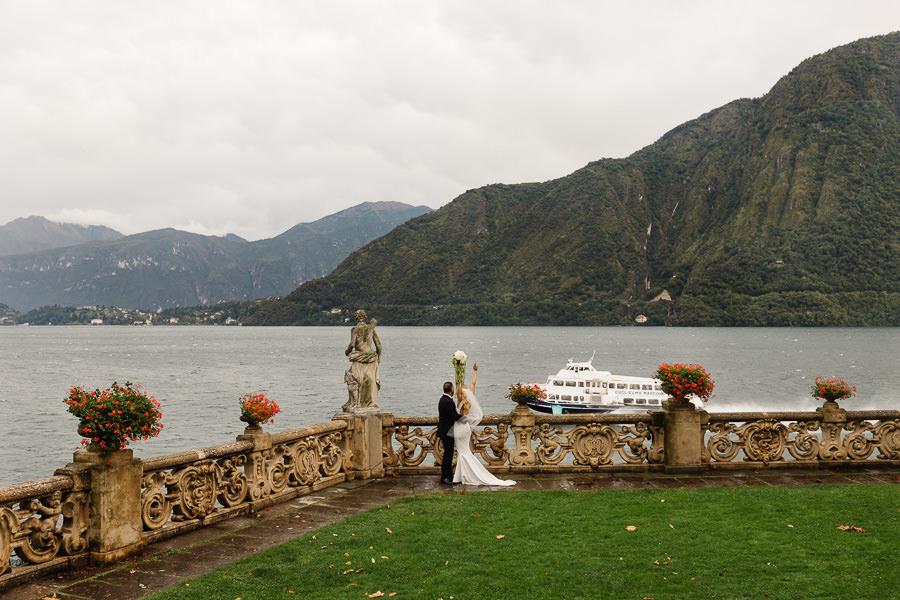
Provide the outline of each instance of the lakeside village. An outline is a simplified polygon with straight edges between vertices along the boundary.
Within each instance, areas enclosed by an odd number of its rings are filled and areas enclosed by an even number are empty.
[[[59,325],[122,325],[135,326],[168,325],[242,325],[239,321],[228,315],[226,311],[216,307],[197,307],[166,309],[155,312],[127,308],[91,306],[73,307],[48,306],[21,314],[0,306],[0,326]]]
[[[16,326],[89,325],[93,326],[106,325],[129,326],[208,325],[241,326],[243,323],[229,314],[240,302],[228,302],[210,307],[198,306],[179,308],[159,309],[155,312],[136,309],[96,306],[71,307],[47,306],[24,313],[20,313],[0,303],[0,326]],[[348,313],[343,316],[343,323],[351,322],[350,313],[340,308],[332,308],[325,312],[339,320],[342,313]],[[640,313],[634,320],[637,325],[648,323],[648,317]],[[271,297],[264,300],[273,300],[278,298]]]
[[[0,326],[26,326],[79,325],[156,326],[179,325],[208,325],[241,326],[242,322],[232,316],[241,302],[234,301],[207,307],[199,306],[159,309],[154,312],[145,310],[98,306],[67,307],[57,306],[47,306],[24,313],[20,313],[0,303]],[[344,313],[343,322],[348,323],[352,320],[350,313],[342,308],[333,308],[325,312],[338,318]],[[276,300],[276,296],[258,300]]]

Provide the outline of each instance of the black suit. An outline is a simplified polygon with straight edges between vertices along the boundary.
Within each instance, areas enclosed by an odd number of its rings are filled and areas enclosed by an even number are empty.
[[[440,399],[438,407],[439,419],[437,434],[443,443],[443,455],[441,465],[441,476],[442,480],[453,479],[452,461],[455,447],[455,443],[450,431],[454,423],[462,417],[458,412],[451,396],[445,393]]]

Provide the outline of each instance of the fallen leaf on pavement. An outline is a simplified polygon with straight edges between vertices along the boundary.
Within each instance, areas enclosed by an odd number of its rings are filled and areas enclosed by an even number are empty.
[[[636,531],[636,526],[633,526],[629,525],[631,526],[626,526],[626,531]]]

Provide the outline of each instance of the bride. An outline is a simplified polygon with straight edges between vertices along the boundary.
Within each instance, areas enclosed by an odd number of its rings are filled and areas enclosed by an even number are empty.
[[[497,478],[484,467],[475,456],[470,447],[470,439],[472,432],[472,428],[480,423],[483,417],[483,412],[474,394],[478,368],[474,362],[472,382],[469,386],[461,385],[457,386],[457,404],[459,412],[463,417],[455,422],[452,428],[452,435],[454,439],[457,452],[457,463],[453,481],[469,485],[515,486],[515,480],[502,480]]]

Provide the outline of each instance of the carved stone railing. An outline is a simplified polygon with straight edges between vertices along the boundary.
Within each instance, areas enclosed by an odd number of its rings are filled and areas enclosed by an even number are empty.
[[[39,565],[51,562],[61,564],[68,562],[67,557],[75,557],[83,554],[87,551],[88,511],[88,490],[76,488],[73,478],[65,476],[54,476],[30,482],[0,487],[0,576],[10,570],[12,553],[14,563]]]
[[[813,412],[779,413],[711,413],[693,409],[663,410],[642,414],[544,415],[516,410],[508,415],[487,415],[473,433],[469,447],[494,473],[513,472],[599,470],[663,470],[674,473],[716,469],[828,466],[849,462],[858,465],[900,464],[900,411],[846,411],[833,404]],[[438,473],[443,447],[436,434],[437,417],[399,417],[383,412],[382,450],[384,466],[398,473]]]
[[[144,531],[143,538],[148,542],[172,536],[188,530],[260,509],[346,480],[344,472],[346,456],[344,434],[348,427],[348,421],[332,421],[325,424],[272,434],[248,429],[236,442],[204,449],[161,456],[144,461],[141,496],[141,518]]]
[[[384,474],[366,464],[355,464],[352,458],[365,459],[365,452],[353,450],[353,434],[365,437],[366,419],[375,419],[380,435],[380,419],[371,416],[337,415],[336,419],[324,424],[271,434],[250,427],[232,443],[142,460],[134,458],[130,449],[105,454],[83,451],[75,452],[74,461],[50,478],[0,487],[0,590],[13,586],[42,571],[63,569],[95,562],[112,562],[136,551],[148,543],[269,506],[359,476],[371,477]]]
[[[859,464],[900,460],[900,411],[845,411],[834,406],[811,412],[745,413],[710,413],[701,460],[715,467],[732,466],[749,463],[765,467],[813,465],[817,463],[832,464],[848,461]]]
[[[541,415],[518,410],[508,415],[485,415],[480,427],[473,428],[470,446],[474,454],[484,460],[489,470],[496,472],[573,471],[606,468],[621,470],[648,469],[663,462],[662,439],[662,425],[659,417],[649,414]],[[382,450],[384,466],[399,473],[438,473],[444,447],[436,435],[437,417],[396,417],[389,413],[383,413],[383,427]]]
[[[323,424],[272,434],[250,427],[232,443],[141,460],[127,450],[112,453],[76,452],[72,463],[45,479],[0,488],[0,591],[42,570],[67,568],[92,562],[112,562],[135,552],[148,543],[259,509],[351,479],[382,477],[385,473],[438,474],[443,448],[436,435],[437,417],[399,417],[370,408],[360,408]],[[686,405],[666,406],[662,409],[641,414],[537,415],[521,405],[508,415],[487,415],[473,433],[469,447],[493,472],[633,471],[699,472],[720,469],[755,469],[787,466],[900,465],[900,411],[845,411],[832,402],[813,412],[755,413],[708,413]]]

